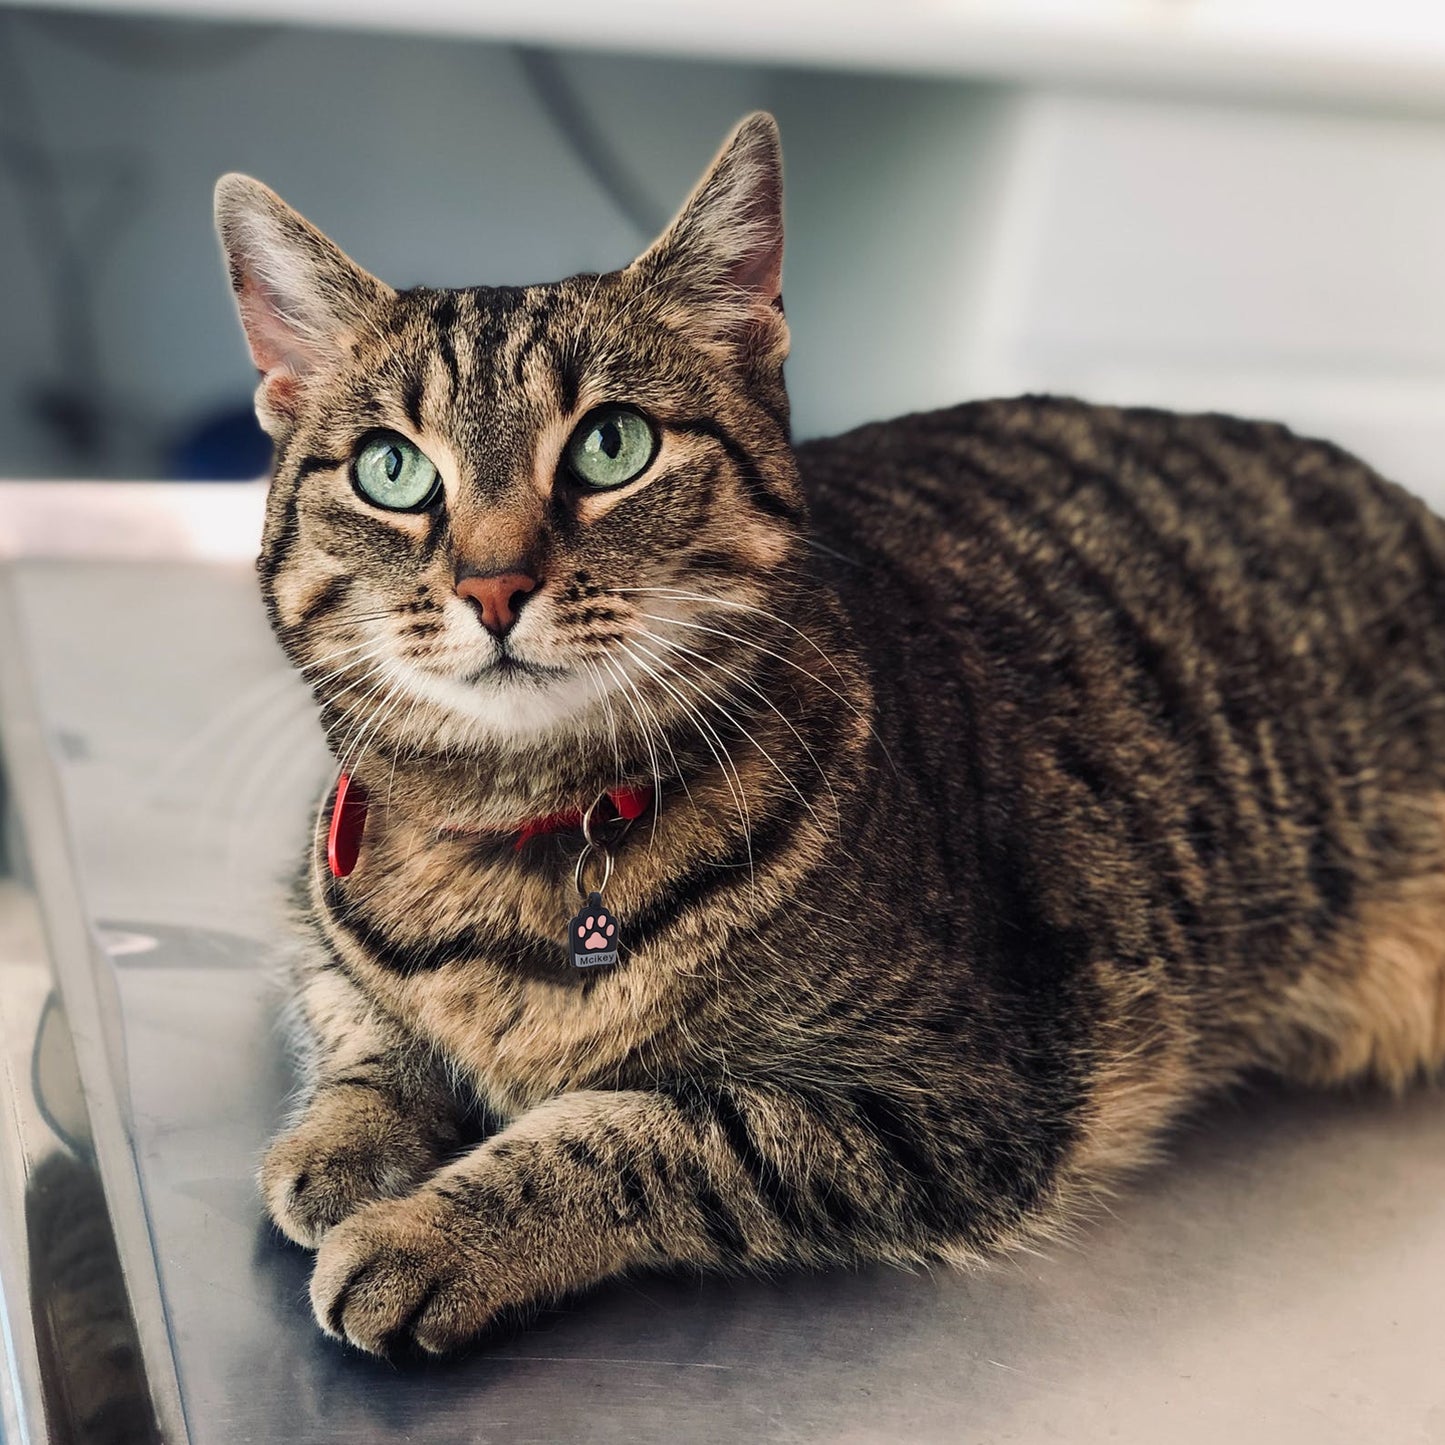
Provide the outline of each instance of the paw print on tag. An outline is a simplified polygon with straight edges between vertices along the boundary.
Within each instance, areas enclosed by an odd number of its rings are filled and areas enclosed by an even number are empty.
[[[603,903],[600,895],[594,892],[588,896],[586,903],[569,924],[569,949],[574,966],[580,968],[616,965],[618,957],[618,924],[616,919]]]

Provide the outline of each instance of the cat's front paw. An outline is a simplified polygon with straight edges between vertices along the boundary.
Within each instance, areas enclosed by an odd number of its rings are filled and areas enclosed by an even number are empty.
[[[311,1285],[311,1302],[318,1322],[327,1333],[373,1354],[385,1356],[417,1347],[434,1356],[449,1353],[475,1339],[507,1304],[495,1260],[490,1260],[480,1222],[437,1191],[424,1188],[406,1199],[376,1202],[328,1233],[319,1250]]]
[[[379,1095],[356,1087],[319,1097],[295,1127],[278,1138],[269,1148],[261,1169],[261,1189],[272,1220],[289,1239],[307,1248],[316,1248],[328,1231],[371,1201],[406,1195],[435,1168],[437,1160],[415,1125],[399,1115]]]

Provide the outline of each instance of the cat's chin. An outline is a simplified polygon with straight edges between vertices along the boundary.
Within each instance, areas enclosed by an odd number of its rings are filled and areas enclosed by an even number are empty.
[[[445,710],[458,730],[479,742],[524,745],[532,741],[592,731],[604,706],[594,677],[578,671],[537,665],[509,657],[464,676],[448,676],[414,667],[407,668],[407,684],[421,698]]]

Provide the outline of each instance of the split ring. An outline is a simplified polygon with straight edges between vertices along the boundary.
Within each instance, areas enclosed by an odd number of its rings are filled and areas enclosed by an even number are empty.
[[[584,899],[592,892],[600,894],[605,890],[612,874],[614,863],[612,851],[604,845],[588,838],[577,860],[574,871],[574,886],[579,896]],[[596,888],[591,890],[587,889],[583,883],[584,870],[594,853],[601,855],[603,871],[601,879]],[[587,829],[587,820],[584,818],[584,837]]]

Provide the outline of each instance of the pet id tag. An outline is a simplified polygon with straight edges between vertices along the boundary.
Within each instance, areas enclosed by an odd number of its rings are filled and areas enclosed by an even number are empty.
[[[618,960],[619,938],[617,920],[603,903],[601,893],[594,891],[587,895],[585,903],[569,924],[569,946],[573,966],[582,969],[615,965]]]
[[[578,896],[586,900],[568,925],[568,947],[573,966],[579,969],[616,966],[619,958],[620,944],[620,924],[612,911],[603,901],[603,895],[612,875],[614,862],[612,846],[631,824],[633,817],[620,811],[621,832],[604,842],[594,830],[594,815],[600,799],[583,814],[582,829],[585,845],[576,862],[573,879]],[[593,890],[586,887],[588,868],[594,858],[600,860],[601,876]]]

